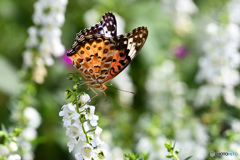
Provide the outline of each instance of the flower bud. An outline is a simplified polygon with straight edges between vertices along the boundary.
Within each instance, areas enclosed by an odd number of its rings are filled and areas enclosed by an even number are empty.
[[[12,141],[11,143],[10,141],[10,144],[8,146],[9,151],[12,152],[16,152],[18,149],[18,147],[16,143]]]
[[[85,104],[86,102],[90,101],[90,96],[89,95],[84,93],[85,94],[83,94],[79,97],[79,101],[81,104]]]

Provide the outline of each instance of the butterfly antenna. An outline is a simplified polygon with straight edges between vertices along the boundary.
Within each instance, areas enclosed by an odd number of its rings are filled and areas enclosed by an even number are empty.
[[[108,85],[109,86],[105,85],[108,87],[110,87],[116,89],[120,91],[126,92],[129,93],[134,94],[136,93],[132,91],[128,91],[117,88],[112,86],[112,84]]]

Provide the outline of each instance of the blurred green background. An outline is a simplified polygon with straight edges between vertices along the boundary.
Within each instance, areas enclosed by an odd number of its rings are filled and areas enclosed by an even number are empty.
[[[221,157],[209,158],[210,151],[235,152],[240,153],[240,129],[233,129],[233,120],[239,124],[240,112],[239,107],[227,104],[221,95],[201,107],[194,107],[194,103],[198,90],[203,83],[197,83],[195,79],[199,69],[198,60],[203,54],[203,43],[209,40],[204,32],[208,23],[216,23],[220,26],[229,24],[227,5],[231,0],[213,0],[209,1],[195,0],[186,0],[184,5],[180,5],[180,1],[164,0],[87,0],[72,0],[68,2],[65,17],[65,22],[62,28],[62,42],[66,49],[70,48],[78,32],[100,21],[103,14],[110,11],[122,18],[123,22],[120,27],[127,33],[140,26],[147,26],[149,31],[147,41],[137,57],[125,71],[117,76],[111,83],[116,87],[125,90],[135,91],[134,95],[110,88],[106,90],[109,100],[105,103],[105,97],[102,93],[89,104],[96,106],[96,113],[99,117],[99,125],[103,130],[104,140],[112,149],[116,146],[120,147],[121,153],[128,153],[147,152],[153,154],[151,159],[166,159],[167,152],[163,145],[167,140],[175,140],[182,159],[192,155],[194,160],[221,159]],[[10,119],[11,107],[15,98],[24,82],[21,76],[21,72],[23,61],[22,54],[26,48],[25,43],[28,36],[27,29],[33,25],[32,18],[35,1],[29,0],[22,1],[12,0],[0,0],[0,7],[0,97],[0,123],[7,127],[13,125]],[[61,57],[56,59],[53,67],[47,67],[48,73],[43,84],[35,84],[33,104],[42,117],[42,122],[38,130],[39,137],[33,143],[37,144],[34,150],[35,160],[50,159],[74,159],[68,151],[65,130],[62,126],[62,120],[58,114],[62,106],[67,103],[64,94],[65,90],[72,87],[72,82],[66,79],[67,73],[76,72],[73,68],[66,65]],[[236,94],[238,95],[239,86],[236,86]],[[181,13],[186,20],[181,21]],[[98,16],[96,21],[90,18]],[[91,95],[95,95],[91,91],[87,91]]]

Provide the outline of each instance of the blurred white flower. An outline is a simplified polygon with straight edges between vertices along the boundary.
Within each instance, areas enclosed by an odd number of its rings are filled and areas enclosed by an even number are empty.
[[[203,46],[204,55],[200,58],[198,62],[200,68],[196,77],[196,82],[206,82],[206,84],[201,86],[198,91],[195,101],[195,106],[201,106],[208,103],[211,99],[212,101],[221,95],[224,97],[225,102],[231,105],[237,105],[237,98],[235,95],[234,88],[238,85],[240,81],[238,69],[240,64],[240,55],[238,50],[240,46],[240,30],[238,26],[233,23],[229,23],[226,27],[218,25],[214,23],[209,23],[206,28],[206,32],[208,37],[208,41],[204,41]]]
[[[91,9],[87,11],[86,11],[84,15],[84,21],[87,27],[88,28],[92,26],[94,25],[92,24],[96,24],[99,20],[99,14],[96,10],[92,9]]]
[[[24,139],[29,141],[33,140],[37,137],[37,133],[36,129],[37,128],[27,127],[23,129],[21,133],[21,135]]]
[[[9,143],[8,148],[10,152],[16,152],[18,149],[18,145],[14,142],[13,141]]]
[[[24,151],[31,151],[32,150],[32,146],[30,142],[26,141],[20,141],[20,147],[24,149]]]
[[[41,123],[41,117],[37,110],[35,108],[31,107],[28,107],[24,109],[23,113],[25,118],[26,118],[28,127],[37,128],[38,128]]]
[[[148,153],[149,155],[149,159],[159,160],[160,159],[165,159],[168,154],[167,150],[164,145],[165,142],[168,141],[164,136],[159,136],[151,140],[151,137],[142,137],[138,142],[136,146],[136,149],[138,153]]]
[[[12,154],[8,156],[7,160],[21,160],[21,156],[17,154]]]
[[[44,81],[44,79],[47,74],[47,69],[46,69],[44,61],[40,58],[37,58],[36,61],[36,67],[34,68],[33,75],[33,80],[37,83],[42,84]]]
[[[198,11],[198,9],[196,5],[194,4],[193,0],[162,0],[161,7],[164,10],[168,13],[175,17],[175,23],[174,21],[175,29],[176,33],[180,35],[184,35],[192,31],[193,27],[193,24],[190,16]]]
[[[34,54],[31,50],[27,50],[23,52],[23,56],[24,66],[22,67],[26,67],[22,69],[24,69],[30,67],[32,67],[33,63],[33,54]]]
[[[115,148],[110,148],[112,149],[108,152],[105,153],[107,153],[106,157],[109,157],[105,159],[109,160],[107,159],[119,160],[123,160],[124,159],[123,154],[124,156],[123,150],[119,147],[113,147]]]
[[[44,82],[44,79],[47,74],[46,66],[53,66],[54,62],[53,56],[58,57],[64,55],[65,49],[61,42],[61,32],[60,28],[63,24],[65,20],[64,15],[66,7],[68,0],[60,0],[62,1],[54,0],[49,1],[45,0],[38,0],[34,5],[33,21],[35,25],[28,28],[28,32],[29,36],[25,43],[27,48],[23,55],[24,62],[23,69],[26,70],[30,67],[34,67],[33,74],[33,79],[35,82],[40,84]]]
[[[230,146],[230,150],[238,153],[239,155],[240,149],[240,141],[236,142],[232,142]]]
[[[240,25],[240,21],[239,17],[240,13],[240,0],[230,0],[229,4],[228,2],[228,7],[229,17],[230,21],[239,25]]]
[[[189,15],[183,15],[177,14],[175,20],[175,30],[177,34],[181,36],[189,33],[193,30],[193,24]]]
[[[135,91],[134,86],[132,82],[132,80],[130,76],[128,75],[129,71],[129,67],[128,67],[123,71],[121,72],[121,76],[117,76],[117,77],[113,79],[114,83],[116,83],[119,88],[123,90],[134,92]],[[119,94],[121,103],[123,103],[123,106],[127,106],[125,107],[131,106],[131,105],[133,101],[133,96],[135,96],[131,93],[130,93],[123,91],[119,91]]]
[[[238,119],[233,119],[231,122],[231,126],[232,130],[236,132],[240,132],[240,120]]]
[[[116,13],[114,13],[115,17],[117,22],[116,21],[117,25],[117,35],[125,34],[125,21],[121,16]]]
[[[31,26],[33,27],[28,28],[28,32],[29,36],[27,40],[26,41],[26,47],[28,48],[32,48],[37,46],[39,42],[38,35],[38,31],[36,27],[35,26]]]
[[[207,148],[209,137],[207,131],[207,130],[203,124],[197,119],[192,119],[191,122],[193,123],[189,123],[186,127],[186,128],[177,129],[175,132],[175,135],[176,147],[180,149],[179,159],[183,159],[191,155],[192,155],[196,158],[194,159],[204,159],[207,157],[208,153]]]
[[[9,149],[5,146],[0,144],[0,155],[5,156],[9,154]]]
[[[182,13],[188,14],[192,14],[198,11],[198,8],[197,7],[192,0],[177,0],[176,3],[175,7],[177,12]]]
[[[138,153],[152,153],[153,149],[153,147],[152,143],[149,138],[150,137],[142,137],[138,142],[136,146],[136,149]]]
[[[155,66],[151,68],[149,73],[148,74],[148,78],[145,86],[149,96],[149,101],[150,105],[154,111],[161,113],[162,110],[169,109],[173,110],[178,116],[182,116],[182,110],[186,103],[184,98],[183,97],[184,94],[186,89],[186,85],[182,82],[179,80],[179,76],[175,72],[175,66],[173,62],[169,60],[167,60],[163,62],[161,66]],[[165,116],[165,114],[164,114],[160,116]]]

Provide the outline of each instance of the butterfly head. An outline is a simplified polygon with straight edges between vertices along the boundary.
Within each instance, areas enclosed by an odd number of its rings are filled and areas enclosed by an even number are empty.
[[[107,89],[106,85],[104,84],[100,84],[100,90],[103,91]]]
[[[107,86],[105,84],[97,83],[93,83],[89,84],[89,87],[99,89],[97,90],[103,91],[107,89]]]

